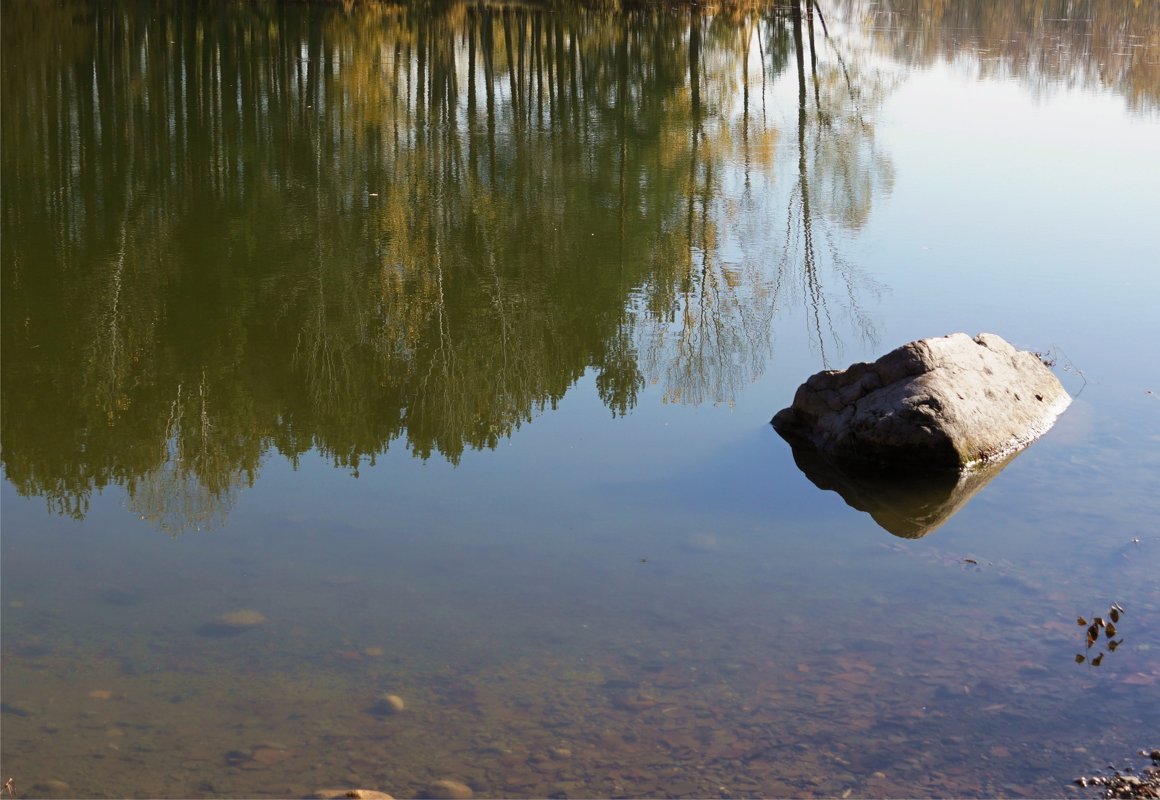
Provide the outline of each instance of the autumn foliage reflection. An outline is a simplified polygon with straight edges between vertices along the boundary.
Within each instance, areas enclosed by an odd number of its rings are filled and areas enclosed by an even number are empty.
[[[793,255],[795,237],[859,226],[889,164],[849,116],[850,74],[825,61],[797,130],[781,130],[768,88],[792,62],[796,28],[785,6],[554,8],[455,3],[437,6],[224,4],[211,15],[192,7],[16,3],[4,7],[4,51],[25,68],[3,72],[3,455],[6,474],[22,493],[44,496],[61,513],[83,517],[92,491],[125,485],[131,508],[169,530],[217,525],[272,449],[295,461],[313,448],[354,473],[399,440],[420,458],[438,453],[455,463],[467,448],[489,448],[556,402],[588,372],[611,413],[627,414],[650,381],[672,402],[727,402],[768,363],[771,319],[790,302],[856,310],[866,282],[839,255]],[[775,233],[773,201],[795,137],[805,165],[794,170],[800,209],[783,242]],[[835,335],[831,320],[817,334]]]
[[[983,77],[1012,76],[1041,93],[1062,85],[1104,88],[1121,95],[1133,111],[1154,111],[1160,107],[1160,5],[1155,2],[1108,2],[1104,0],[993,0],[887,0],[872,4],[841,0],[842,13],[855,18],[892,57],[904,63],[924,65],[942,61],[965,61]]]

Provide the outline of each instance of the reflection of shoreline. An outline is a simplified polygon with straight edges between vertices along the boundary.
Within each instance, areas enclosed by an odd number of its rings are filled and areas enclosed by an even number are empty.
[[[1110,90],[1123,97],[1130,111],[1147,112],[1160,108],[1160,44],[1154,32],[1160,28],[1160,3],[1088,2],[1078,7],[1070,0],[1052,0],[1031,4],[994,0],[960,0],[954,3],[931,3],[924,0],[884,0],[868,10],[866,4],[846,1],[841,5],[847,19],[860,15],[862,25],[892,59],[908,66],[925,66],[968,58],[976,65],[979,79],[1014,76],[1037,94],[1050,92],[1055,86],[1080,86]]]
[[[820,489],[834,491],[852,508],[868,513],[881,528],[898,537],[912,539],[924,537],[945,523],[1005,468],[1019,453],[1014,453],[1001,461],[979,468],[965,471],[934,474],[928,477],[894,476],[867,473],[861,474],[842,469],[818,454],[812,447],[790,441],[795,463],[808,479]]]
[[[314,449],[352,473],[397,442],[422,459],[437,454],[455,464],[466,449],[490,449],[558,401],[588,371],[613,415],[631,412],[647,382],[660,383],[664,402],[729,403],[771,360],[773,318],[792,301],[806,305],[822,353],[841,344],[848,315],[864,337],[871,328],[858,300],[879,287],[844,259],[840,231],[858,229],[889,184],[888,165],[860,117],[874,102],[857,103],[820,38],[807,49],[781,7],[639,9],[626,16],[614,10],[447,4],[424,16],[393,7],[361,6],[342,14],[321,6],[289,6],[273,23],[261,14],[199,16],[191,6],[148,8],[115,3],[96,13],[111,34],[99,37],[66,15],[48,41],[37,25],[38,7],[18,2],[5,9],[4,48],[30,71],[8,70],[1,80],[9,102],[31,110],[33,125],[6,116],[0,132],[10,203],[4,221],[5,368],[4,467],[15,487],[79,518],[94,487],[124,486],[133,512],[172,530],[219,525],[272,450],[293,460]],[[767,103],[797,54],[799,74],[808,53],[815,89],[797,117],[797,147]],[[13,265],[31,252],[52,252],[33,280],[18,281]],[[92,164],[60,187],[61,167],[78,151]],[[853,74],[854,88],[879,97],[876,76]],[[769,211],[785,197],[784,231]],[[125,42],[146,43],[129,59]]]

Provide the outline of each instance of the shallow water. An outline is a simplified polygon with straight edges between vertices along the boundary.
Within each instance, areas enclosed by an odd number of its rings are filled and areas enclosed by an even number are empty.
[[[915,4],[821,3],[816,91],[806,42],[800,95],[791,17],[775,10],[555,11],[452,5],[434,15],[391,9],[229,5],[210,17],[186,7],[4,5],[3,220],[2,756],[19,796],[304,796],[322,787],[369,787],[412,798],[439,777],[465,781],[478,796],[1083,796],[1070,780],[1154,746],[1160,707],[1159,371],[1157,181],[1160,177],[1160,57],[1155,9],[1093,7],[1072,22],[980,1],[937,18]],[[952,518],[921,539],[899,539],[806,478],[767,421],[811,372],[872,358],[903,342],[958,330],[997,332],[1019,347],[1049,352],[1074,402],[1051,432],[1015,459]],[[1076,617],[1108,616],[1113,603],[1125,612],[1090,650]],[[215,620],[239,609],[260,612],[261,624],[232,630]],[[375,704],[384,692],[404,698],[401,714]]]

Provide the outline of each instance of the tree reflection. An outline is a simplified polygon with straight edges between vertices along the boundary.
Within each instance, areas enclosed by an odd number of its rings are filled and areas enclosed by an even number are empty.
[[[1102,0],[961,0],[952,4],[939,0],[889,0],[872,4],[848,1],[840,3],[846,15],[860,17],[863,25],[894,58],[904,63],[925,65],[939,61],[951,61],[967,56],[981,77],[1010,74],[1044,93],[1053,87],[1078,85],[1107,88],[1123,96],[1131,110],[1155,110],[1160,104],[1160,7],[1156,2],[1106,2]]]
[[[846,307],[867,337],[874,331],[858,300],[875,286],[843,258],[840,233],[863,225],[875,194],[889,189],[889,170],[860,114],[879,88],[851,89],[867,76],[839,69],[811,45],[812,106],[800,97],[795,152],[770,109],[792,48],[803,71],[802,23],[782,6],[553,8],[466,4],[329,6],[237,3],[205,16],[193,7],[12,2],[5,6],[4,50],[21,68],[3,72],[3,381],[4,470],[21,493],[44,496],[60,512],[83,517],[92,490],[122,484],[134,511],[170,530],[219,524],[272,448],[294,461],[314,448],[353,474],[399,439],[422,459],[437,453],[455,463],[467,448],[489,448],[556,402],[588,371],[611,413],[628,414],[649,381],[671,402],[727,402],[769,362],[773,316],[795,295],[811,304],[819,347],[841,338],[831,307]],[[785,240],[776,235],[770,202],[789,196]],[[790,183],[778,171],[796,158]]]
[[[874,197],[892,190],[893,174],[891,163],[875,147],[873,129],[862,116],[866,102],[877,105],[886,94],[888,81],[881,73],[853,74],[841,58],[820,70],[814,24],[815,0],[805,0],[805,23],[800,5],[790,7],[798,77],[796,182],[790,194],[785,217],[784,254],[781,264],[781,274],[798,279],[797,291],[804,298],[822,360],[828,366],[827,339],[840,346],[821,271],[826,263],[846,293],[841,305],[865,341],[876,342],[875,325],[861,306],[860,297],[882,291],[880,285],[844,256],[833,226],[837,225],[850,232],[860,229],[867,219]],[[813,106],[807,88],[804,26],[807,31]]]

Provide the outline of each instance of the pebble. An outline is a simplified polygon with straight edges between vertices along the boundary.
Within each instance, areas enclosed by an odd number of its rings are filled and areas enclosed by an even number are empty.
[[[375,712],[382,714],[398,714],[406,709],[405,701],[400,696],[390,693],[381,695],[375,705]]]
[[[105,700],[112,698],[113,694],[112,690],[98,689],[87,692],[87,695],[90,699]]]
[[[623,710],[632,711],[636,712],[651,708],[656,704],[655,700],[647,695],[639,692],[616,694],[612,700],[614,706]]]
[[[571,750],[569,748],[561,747],[555,747],[550,750],[551,758],[559,760],[563,760],[570,759],[573,755]]]
[[[266,616],[260,612],[248,609],[244,609],[219,615],[215,620],[216,624],[231,628],[248,628],[264,624],[267,620]]]
[[[434,800],[468,800],[474,796],[471,788],[462,782],[451,779],[440,779],[430,783],[425,787],[422,796]]]
[[[31,786],[31,790],[37,793],[52,794],[66,794],[70,792],[71,788],[67,782],[55,779],[49,779],[47,780],[39,781]]]
[[[262,765],[271,765],[289,759],[292,755],[291,751],[282,748],[261,746],[254,749],[251,753],[250,758],[255,762]]]

